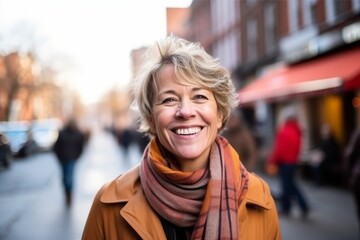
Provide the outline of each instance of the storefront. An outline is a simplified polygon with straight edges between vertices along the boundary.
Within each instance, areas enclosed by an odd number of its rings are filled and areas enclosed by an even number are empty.
[[[338,141],[339,141],[343,147],[346,143],[350,134],[356,126],[356,113],[360,108],[360,104],[356,105],[356,101],[360,96],[356,97],[360,88],[360,46],[349,48],[344,50],[326,54],[316,58],[294,65],[288,65],[282,66],[268,73],[253,81],[238,92],[238,97],[240,102],[240,106],[245,108],[250,107],[255,109],[255,112],[259,112],[261,125],[266,125],[265,130],[272,126],[274,133],[278,119],[278,113],[283,105],[291,101],[297,105],[300,119],[305,130],[304,137],[304,152],[315,146],[318,138],[320,125],[326,123],[330,125]],[[271,135],[266,137],[271,139]],[[264,119],[267,123],[263,123]]]
[[[360,87],[360,46],[336,53],[323,56],[314,60],[307,61],[303,63],[291,66],[283,66],[259,78],[240,90],[239,95],[240,104],[243,105],[251,104],[259,100],[278,101],[285,100],[298,95],[308,95],[312,96],[317,95],[323,95],[330,92],[336,93],[344,91],[353,90]]]

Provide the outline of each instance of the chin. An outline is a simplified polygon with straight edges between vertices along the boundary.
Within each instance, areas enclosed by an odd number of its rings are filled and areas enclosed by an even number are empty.
[[[181,159],[186,160],[195,160],[200,157],[202,153],[196,152],[179,151],[175,151],[178,153],[176,155],[178,159],[183,160]]]

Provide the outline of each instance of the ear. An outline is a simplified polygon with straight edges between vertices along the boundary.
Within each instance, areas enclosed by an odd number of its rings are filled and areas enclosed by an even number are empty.
[[[222,127],[223,123],[223,114],[220,112],[218,112],[217,121],[217,128],[218,130]]]
[[[156,136],[157,135],[155,122],[153,118],[149,121],[149,129],[150,127],[149,131],[152,135]]]

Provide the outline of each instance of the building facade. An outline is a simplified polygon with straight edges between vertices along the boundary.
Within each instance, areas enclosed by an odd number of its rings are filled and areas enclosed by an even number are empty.
[[[82,105],[75,95],[59,86],[55,84],[54,78],[55,78],[54,72],[39,67],[34,57],[30,54],[24,54],[17,52],[13,52],[6,55],[0,56],[0,121],[29,121],[48,118],[63,118],[74,113],[79,115],[82,111]]]
[[[190,40],[201,42],[210,53],[219,58],[223,65],[231,70],[235,84],[239,91],[239,98],[242,109],[251,125],[255,130],[262,146],[266,148],[270,148],[279,120],[279,114],[282,108],[290,103],[296,106],[304,132],[303,159],[308,152],[318,144],[320,136],[320,126],[325,123],[330,126],[341,146],[345,146],[352,132],[359,124],[359,112],[360,66],[357,59],[360,59],[360,0],[295,0],[273,1],[269,0],[259,1],[255,0],[233,1],[209,0],[194,0],[191,6],[190,23],[191,29]]]

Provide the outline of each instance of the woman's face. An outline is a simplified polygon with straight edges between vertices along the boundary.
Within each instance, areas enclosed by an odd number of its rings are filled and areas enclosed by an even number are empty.
[[[160,69],[156,83],[158,92],[155,93],[153,109],[153,115],[152,130],[157,136],[161,144],[170,152],[175,155],[176,159],[172,163],[177,168],[183,171],[192,171],[206,166],[211,146],[215,139],[219,129],[222,125],[222,117],[218,110],[216,101],[212,92],[197,85],[188,83],[183,79],[176,79],[173,64],[167,64]]]

